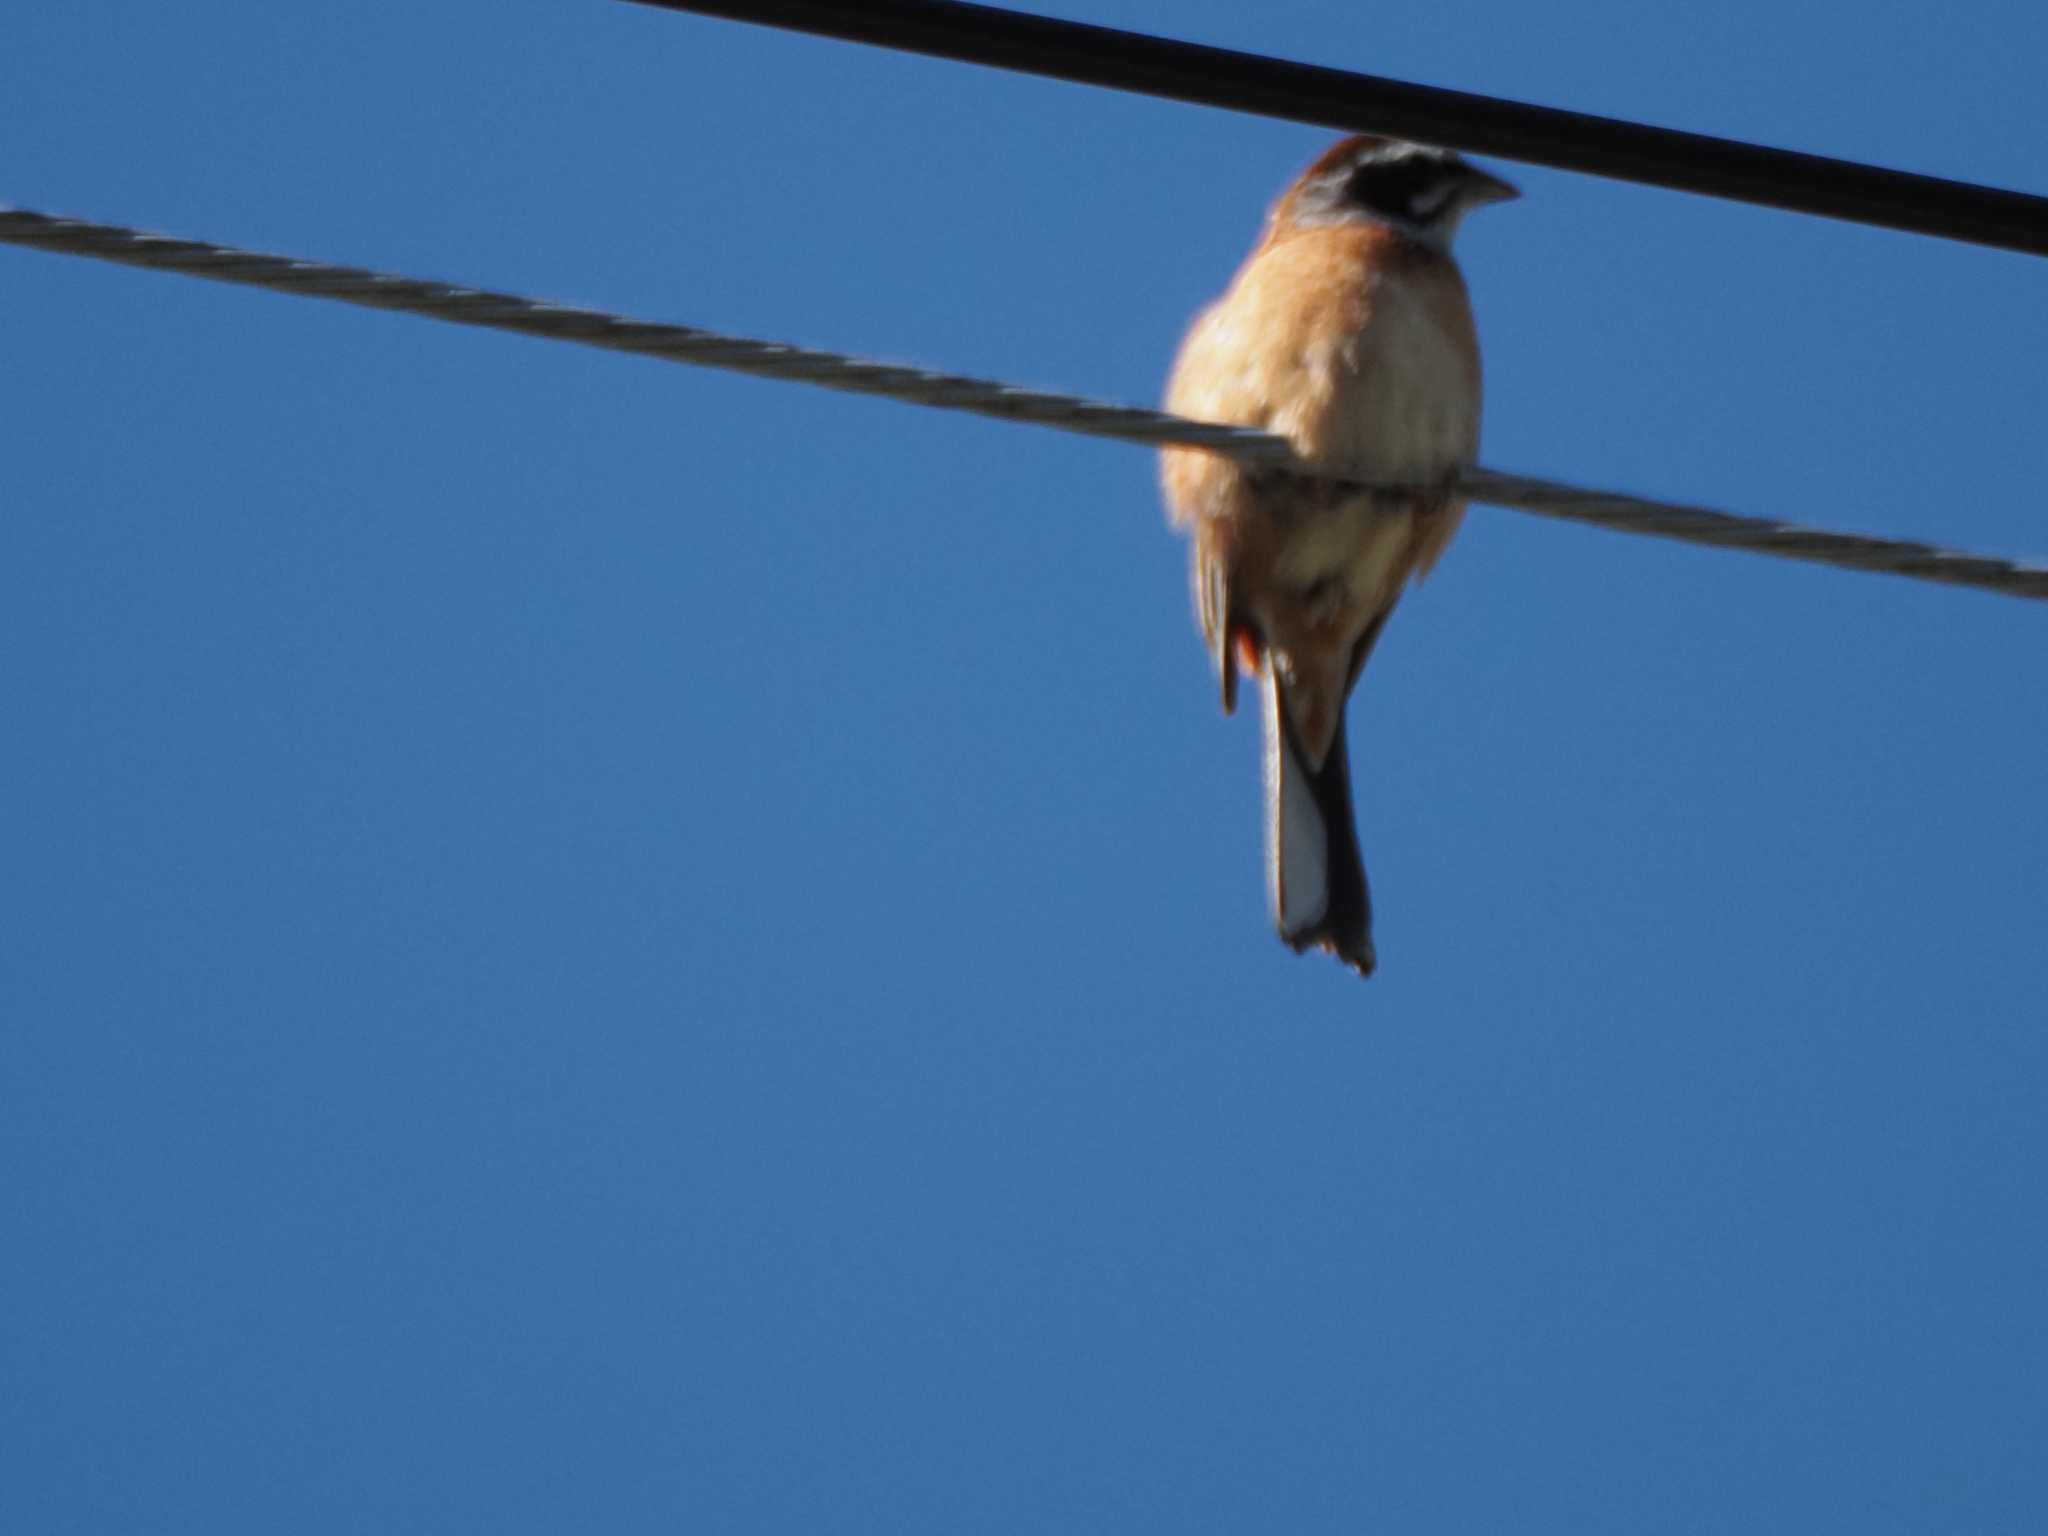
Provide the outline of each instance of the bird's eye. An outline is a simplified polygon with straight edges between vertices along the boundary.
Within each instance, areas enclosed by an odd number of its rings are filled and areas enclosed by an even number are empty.
[[[1348,192],[1355,204],[1390,218],[1424,224],[1441,211],[1453,189],[1438,167],[1414,157],[1397,160],[1368,161],[1357,166],[1350,180]]]
[[[1451,181],[1437,180],[1420,186],[1412,193],[1409,206],[1411,215],[1417,223],[1426,223],[1440,214],[1454,194],[1455,188]]]

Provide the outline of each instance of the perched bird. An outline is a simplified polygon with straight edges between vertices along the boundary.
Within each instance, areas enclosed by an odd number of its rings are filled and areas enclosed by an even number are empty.
[[[1464,510],[1452,487],[1477,454],[1482,376],[1469,298],[1449,246],[1465,213],[1516,196],[1515,188],[1442,149],[1361,135],[1336,143],[1302,173],[1273,207],[1261,239],[1225,294],[1196,319],[1177,357],[1164,404],[1176,415],[1262,429],[1289,439],[1301,460],[1401,490],[1374,492],[1188,448],[1164,451],[1161,476],[1172,522],[1192,533],[1193,587],[1201,627],[1220,676],[1224,711],[1234,710],[1239,664],[1263,681],[1270,897],[1280,935],[1296,952],[1320,945],[1365,976],[1375,969],[1370,900],[1351,807],[1344,718],[1346,700],[1407,581],[1427,572],[1450,541]]]

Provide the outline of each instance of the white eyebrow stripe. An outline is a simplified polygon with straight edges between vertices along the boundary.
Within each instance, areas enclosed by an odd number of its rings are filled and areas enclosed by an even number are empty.
[[[1440,151],[1408,141],[1401,141],[1377,145],[1355,156],[1354,163],[1361,166],[1372,163],[1390,163],[1395,161],[1441,155]]]

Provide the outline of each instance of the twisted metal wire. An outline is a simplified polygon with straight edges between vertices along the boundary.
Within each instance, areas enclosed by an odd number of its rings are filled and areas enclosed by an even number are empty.
[[[1146,445],[1196,447],[1310,476],[1366,484],[1354,475],[1298,462],[1287,439],[1252,429],[1198,422],[1151,410],[1026,389],[1008,384],[537,301],[507,294],[155,235],[123,227],[0,207],[0,242],[364,306],[862,394]],[[1927,545],[1816,529],[1475,468],[1464,472],[1461,487],[1472,500],[1621,531],[2048,600],[2048,568]]]

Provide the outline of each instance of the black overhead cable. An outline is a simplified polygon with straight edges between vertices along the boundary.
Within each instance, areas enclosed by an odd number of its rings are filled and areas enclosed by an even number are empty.
[[[2048,255],[2048,198],[1395,80],[953,0],[632,0],[656,8],[710,15],[1345,130],[1389,134],[1524,162],[2039,255]]]

